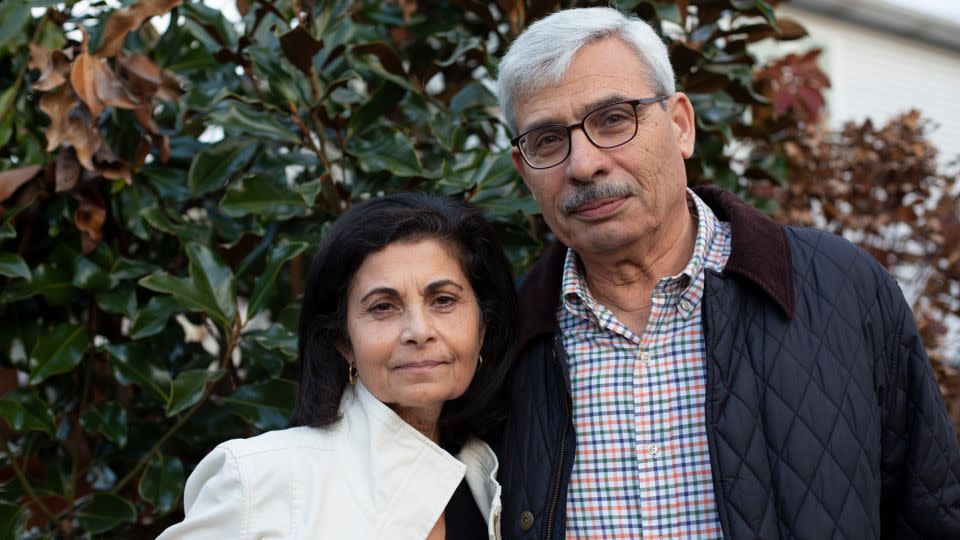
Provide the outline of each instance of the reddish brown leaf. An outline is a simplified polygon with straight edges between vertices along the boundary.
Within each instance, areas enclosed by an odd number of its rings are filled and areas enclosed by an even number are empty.
[[[143,165],[150,151],[151,146],[150,141],[147,136],[140,136],[133,164],[133,168],[138,168]]]
[[[82,238],[82,249],[84,253],[88,253],[94,249],[102,239],[102,228],[105,222],[106,214],[106,210],[101,201],[96,201],[90,198],[83,196],[78,197],[79,205],[73,216],[73,220],[78,229],[83,233]]]
[[[159,135],[159,129],[152,115],[152,107],[148,104],[143,104],[134,109],[134,114],[137,121],[146,132],[152,135]]]
[[[0,172],[0,202],[4,201],[8,198],[22,185],[34,177],[41,169],[42,165],[32,165]]]
[[[776,20],[776,26],[778,30],[777,34],[777,39],[782,41],[799,39],[808,35],[807,31],[799,22],[792,18],[784,16],[778,16]]]
[[[117,58],[117,64],[129,90],[134,95],[142,101],[148,100],[156,94],[163,81],[161,71],[146,55],[138,54],[120,54]]]
[[[132,172],[127,164],[121,160],[117,158],[110,148],[104,144],[93,157],[95,172],[105,178],[113,180],[122,179],[129,186],[132,182]]]
[[[131,109],[137,106],[137,101],[123,86],[110,70],[105,61],[85,53],[81,53],[71,66],[70,81],[79,98],[89,107],[92,117],[97,118],[106,106],[113,106],[122,108]]]
[[[50,123],[46,130],[45,135],[48,142],[46,149],[50,153],[59,146],[64,138],[66,127],[67,113],[76,103],[76,97],[69,85],[63,85],[56,92],[43,95],[40,100],[39,107],[50,119]]]
[[[62,192],[72,190],[75,186],[81,171],[79,162],[77,160],[75,150],[71,147],[61,149],[58,155],[55,165],[55,192]]]
[[[63,84],[66,80],[66,76],[69,72],[69,60],[62,51],[52,51],[46,48],[29,42],[30,56],[28,67],[40,71],[40,75],[37,81],[32,85],[35,89],[43,91],[49,91]]]
[[[161,136],[160,139],[160,145],[159,143],[161,154],[160,159],[162,163],[166,164],[169,160],[170,154],[170,142],[169,137],[165,136]]]
[[[136,3],[116,10],[109,17],[104,30],[102,46],[96,54],[101,57],[108,57],[116,55],[121,49],[126,36],[130,32],[139,28],[144,21],[150,17],[167,13],[172,9],[182,4],[182,0],[141,0]]]
[[[397,76],[405,77],[406,73],[401,60],[396,51],[384,42],[377,41],[355,46],[352,50],[354,54],[370,54],[374,55],[379,59],[382,66],[389,72]]]
[[[78,105],[70,109],[67,116],[64,135],[64,141],[75,149],[79,162],[89,171],[96,172],[97,168],[93,162],[93,156],[99,152],[106,144],[101,134],[97,128],[88,110],[84,107]]]
[[[322,49],[322,42],[315,39],[305,27],[301,26],[297,27],[281,36],[280,39],[281,47],[286,57],[301,71],[307,74],[311,72],[313,56]]]
[[[178,76],[172,72],[167,70],[161,70],[161,84],[157,92],[156,97],[168,100],[177,100],[183,93],[182,88],[183,84]]]

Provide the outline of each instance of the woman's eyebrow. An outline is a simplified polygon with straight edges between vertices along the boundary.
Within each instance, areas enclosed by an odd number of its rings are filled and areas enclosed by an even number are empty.
[[[455,281],[450,279],[441,279],[428,284],[424,291],[424,294],[428,294],[432,293],[441,288],[447,286],[452,286],[462,291],[464,287]]]
[[[377,287],[367,292],[364,296],[359,299],[361,303],[365,301],[370,297],[374,295],[381,294],[388,296],[399,296],[399,292],[395,289],[388,287]]]

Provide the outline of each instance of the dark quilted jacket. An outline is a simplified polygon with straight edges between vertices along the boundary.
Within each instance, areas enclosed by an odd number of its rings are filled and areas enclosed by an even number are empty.
[[[960,451],[911,314],[896,283],[869,255],[836,236],[814,230],[781,227],[727,192],[711,187],[696,190],[722,220],[732,224],[732,253],[723,273],[707,273],[702,307],[707,354],[706,418],[714,488],[723,532],[727,539],[814,539],[939,538],[960,540]],[[511,380],[512,412],[498,446],[504,507],[502,525],[504,538],[564,538],[566,490],[575,456],[575,435],[570,420],[569,384],[555,316],[565,248],[557,245],[549,250],[521,286],[521,353]]]

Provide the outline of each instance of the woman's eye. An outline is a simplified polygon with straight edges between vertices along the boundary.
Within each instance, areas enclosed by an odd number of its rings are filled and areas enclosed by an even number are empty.
[[[452,308],[457,303],[457,299],[451,296],[439,296],[434,300],[434,304],[438,307],[443,308]]]
[[[392,304],[385,302],[380,302],[370,306],[369,311],[374,314],[383,314],[391,312],[395,308]]]

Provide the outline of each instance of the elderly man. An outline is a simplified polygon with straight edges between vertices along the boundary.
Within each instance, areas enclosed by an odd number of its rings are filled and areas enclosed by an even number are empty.
[[[911,313],[896,283],[871,257],[844,240],[819,231],[780,226],[726,192],[711,187],[688,191],[684,163],[694,150],[695,118],[689,98],[676,90],[666,47],[647,24],[608,7],[560,11],[530,26],[513,44],[499,66],[499,100],[513,134],[512,158],[557,239],[522,283],[519,356],[512,381],[512,412],[499,445],[504,508],[502,526],[505,538],[783,539],[960,538],[960,452]]]

